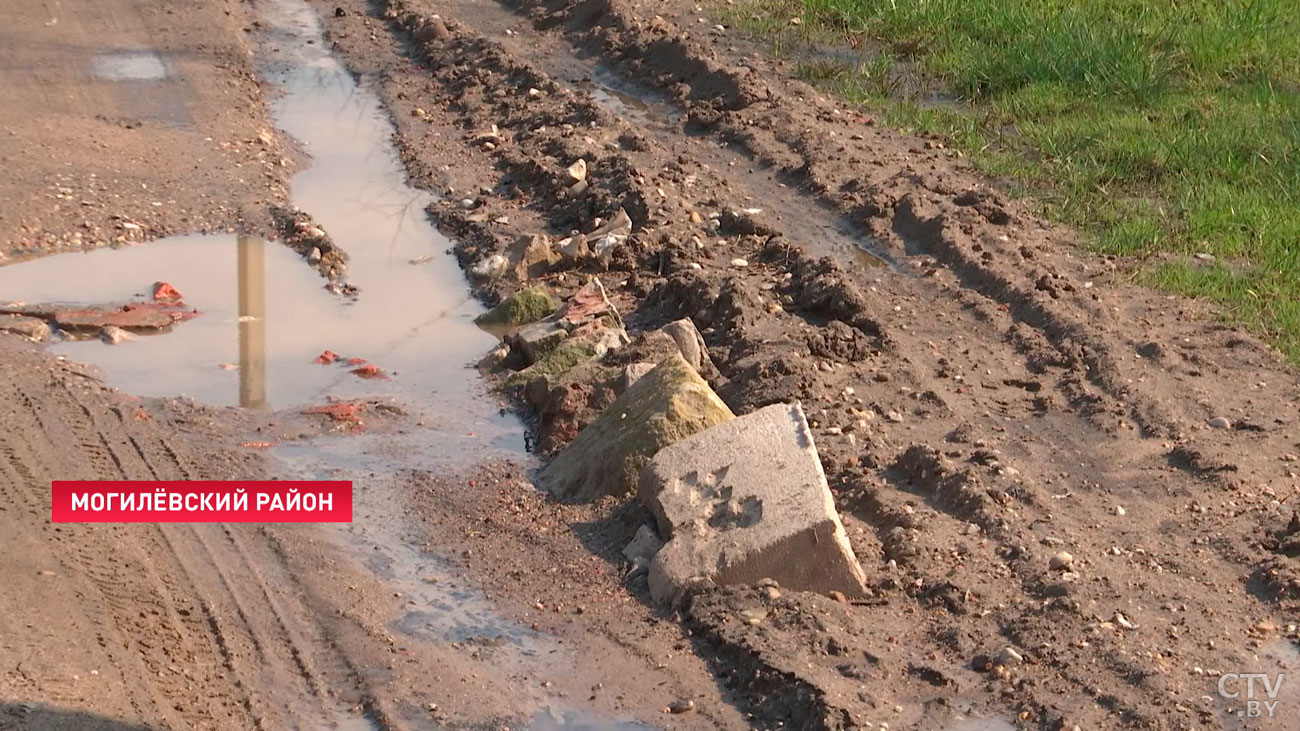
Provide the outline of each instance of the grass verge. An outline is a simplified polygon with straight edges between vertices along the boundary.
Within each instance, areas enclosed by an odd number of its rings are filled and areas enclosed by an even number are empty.
[[[771,39],[777,52],[794,56],[804,78],[875,109],[892,126],[941,135],[987,173],[1010,181],[1014,192],[1033,196],[1048,216],[1081,229],[1099,251],[1138,257],[1141,281],[1172,292],[1212,299],[1233,319],[1270,338],[1292,361],[1300,362],[1300,17],[1293,0],[886,0],[741,0],[724,11],[730,24]]]

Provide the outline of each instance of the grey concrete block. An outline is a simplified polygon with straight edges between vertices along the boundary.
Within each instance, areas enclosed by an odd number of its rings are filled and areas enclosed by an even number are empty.
[[[689,587],[711,582],[718,585],[755,583],[769,577],[788,589],[826,593],[837,590],[852,598],[865,596],[865,578],[840,521],[805,417],[799,405],[776,404],[722,423],[661,449],[641,471],[637,497],[651,511],[666,542],[651,563],[649,575],[651,594],[656,602],[672,603]]]

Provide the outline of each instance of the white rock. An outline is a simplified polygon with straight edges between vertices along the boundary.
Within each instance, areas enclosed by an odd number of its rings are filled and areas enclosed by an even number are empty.
[[[588,167],[585,159],[580,158],[567,168],[567,173],[572,181],[576,183],[582,182],[586,180],[588,171]]]
[[[135,336],[123,329],[115,326],[107,325],[100,329],[99,335],[101,340],[106,343],[112,345],[116,345],[126,341],[134,339]]]
[[[495,254],[474,265],[471,269],[471,273],[480,278],[487,279],[495,279],[503,275],[509,266],[509,260],[504,256],[499,254]]]
[[[623,555],[630,561],[634,563],[647,563],[661,547],[662,543],[654,529],[647,525],[641,525],[637,531],[633,539],[623,550]]]

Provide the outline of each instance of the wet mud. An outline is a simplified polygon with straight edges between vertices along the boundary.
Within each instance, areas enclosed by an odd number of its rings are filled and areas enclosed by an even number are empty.
[[[1300,587],[1295,373],[1268,347],[1217,322],[1204,307],[1127,286],[1127,261],[1081,253],[1071,237],[998,190],[936,141],[907,137],[799,82],[761,47],[717,28],[692,3],[363,0],[258,2],[261,63],[278,132],[306,157],[279,209],[293,212],[286,244],[241,236],[186,237],[112,251],[57,256],[0,269],[3,298],[84,305],[129,299],[160,279],[174,284],[201,316],[127,342],[61,341],[50,347],[71,362],[90,363],[122,391],[234,406],[244,438],[266,439],[272,475],[358,479],[357,524],[306,535],[170,531],[149,541],[179,545],[157,575],[202,587],[222,640],[277,669],[263,679],[285,698],[322,699],[331,723],[383,727],[525,723],[534,728],[939,728],[1286,728],[1286,717],[1247,722],[1217,685],[1226,674],[1286,672],[1294,666]],[[786,400],[802,402],[850,540],[870,579],[865,601],[734,586],[698,593],[676,614],[657,609],[620,552],[645,517],[633,504],[559,505],[534,489],[531,473],[608,403],[603,385],[547,380],[504,389],[508,372],[484,380],[471,366],[497,343],[472,318],[510,292],[536,282],[567,298],[597,276],[634,336],[686,316],[704,336],[713,388],[737,414]],[[129,406],[99,407],[100,389],[61,391],[52,414],[24,405],[36,382],[15,386],[9,442],[28,478],[50,472],[54,451],[26,437],[98,419],[80,440],[98,474],[194,474],[192,446],[173,446]],[[623,210],[632,229],[608,257],[495,277],[474,274],[525,237],[592,233]],[[98,67],[113,84],[154,83],[158,68],[148,57],[123,56]],[[444,708],[412,690],[428,663],[450,667]],[[273,714],[265,697],[246,690],[227,719],[253,728]],[[170,605],[146,636],[204,636]],[[225,576],[237,567],[295,587],[287,594],[245,588]],[[161,410],[170,425],[214,419],[175,402]],[[223,662],[237,684],[255,664],[234,651]],[[188,709],[194,698],[179,681],[156,692]],[[214,714],[158,706],[173,726]],[[99,592],[132,576],[96,564]],[[330,624],[307,606],[338,607],[345,624]],[[588,176],[576,189],[566,171],[581,158]],[[109,602],[125,636],[130,603]],[[125,654],[167,663],[152,645]],[[381,644],[388,664],[354,649]],[[544,454],[525,452],[526,428]],[[294,665],[304,647],[322,660]],[[236,622],[247,611],[277,622]]]

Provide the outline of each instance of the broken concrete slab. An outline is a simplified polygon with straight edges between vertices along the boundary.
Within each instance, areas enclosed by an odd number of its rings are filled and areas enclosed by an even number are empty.
[[[117,327],[130,331],[153,330],[165,330],[173,325],[199,315],[198,311],[185,309],[181,303],[153,302],[133,302],[125,304],[92,306],[51,304],[23,305],[0,305],[0,315],[19,315],[43,319],[56,328],[71,332],[97,332],[107,326]]]
[[[673,603],[687,589],[702,584],[751,584],[770,577],[789,589],[824,593],[839,591],[852,598],[865,596],[865,577],[838,516],[807,422],[800,405],[777,404],[704,430],[664,448],[640,472],[638,498],[656,518],[660,534],[668,540],[651,563],[649,574],[651,595],[657,603]]]
[[[25,337],[36,342],[42,342],[49,339],[51,335],[51,329],[45,321],[39,318],[20,315],[0,315],[0,331],[9,332]]]
[[[536,364],[569,337],[569,331],[550,319],[526,324],[506,339],[511,348],[521,353],[526,364]]]
[[[98,330],[111,326],[128,330],[159,330],[168,328],[179,321],[173,312],[159,308],[136,307],[132,309],[128,306],[121,309],[103,309],[95,308],[73,309],[63,309],[55,312],[52,319],[55,326],[63,330],[73,331]]]
[[[600,359],[608,352],[625,344],[628,338],[623,329],[596,322],[570,332],[547,320],[527,326],[510,339],[511,346],[517,350],[530,365],[506,378],[502,385],[508,388],[526,384],[538,376],[562,377],[586,363]],[[569,380],[586,378],[584,373],[575,373]],[[540,328],[534,338],[530,334],[534,328]]]
[[[618,387],[619,394],[625,391],[653,369],[656,364],[649,362],[635,362],[624,367]]]
[[[560,260],[560,256],[553,251],[549,238],[545,235],[535,234],[520,237],[508,247],[506,254],[510,268],[517,280],[524,282],[538,278],[549,272],[552,266]]]
[[[555,247],[561,260],[573,264],[578,264],[588,259],[595,258],[608,265],[614,250],[627,242],[634,224],[624,209],[620,208],[608,222],[597,219],[598,225],[591,231],[585,234],[579,233],[556,242]],[[584,182],[575,184],[576,190],[570,190],[574,194],[581,194],[585,189]]]
[[[595,421],[585,427],[562,453],[541,472],[541,483],[555,495],[566,500],[591,501],[607,495],[623,495],[634,491],[642,467],[661,449],[690,435],[733,418],[731,411],[681,356],[675,352],[621,394]]]
[[[475,324],[490,331],[515,327],[538,321],[557,311],[561,305],[552,294],[541,286],[533,286],[519,291],[505,298],[494,308],[478,316],[475,320]]]
[[[691,319],[684,318],[669,323],[659,329],[665,334],[672,338],[685,359],[698,372],[702,373],[713,367],[707,351],[703,338]]]
[[[592,256],[586,237],[580,234],[575,236],[562,239],[556,243],[555,248],[561,256],[563,261],[572,264],[581,263]]]
[[[623,556],[635,565],[648,565],[650,561],[663,544],[653,528],[647,525],[641,525],[635,534],[633,540],[622,550]]]

